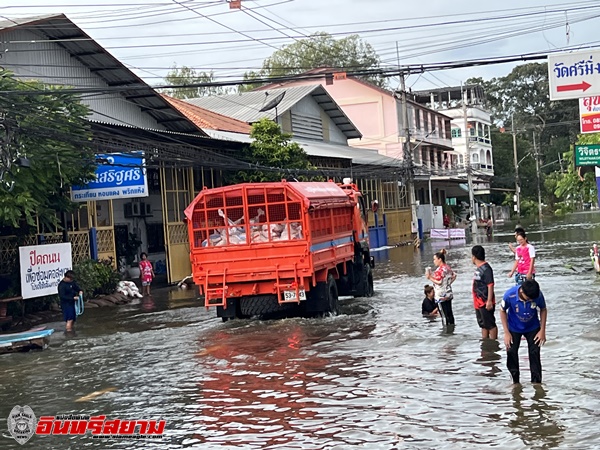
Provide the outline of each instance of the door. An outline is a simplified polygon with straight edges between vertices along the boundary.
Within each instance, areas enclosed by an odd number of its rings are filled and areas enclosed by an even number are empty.
[[[161,192],[166,255],[167,279],[169,283],[178,282],[191,274],[190,250],[188,236],[187,225],[184,221],[184,210],[191,203],[193,192],[193,168],[167,168],[163,166],[161,170]]]
[[[96,228],[96,235],[98,254],[98,260],[107,259],[112,259],[114,268],[118,268],[118,264],[116,256],[113,208],[112,200],[103,200],[99,201],[88,201],[89,221],[90,226]]]

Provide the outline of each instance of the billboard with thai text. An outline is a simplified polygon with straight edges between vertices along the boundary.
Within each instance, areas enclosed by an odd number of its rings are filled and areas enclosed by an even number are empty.
[[[93,201],[114,199],[148,197],[148,192],[146,172],[144,165],[144,158],[142,152],[136,152],[131,154],[99,154],[95,156],[99,162],[96,172],[96,179],[83,186],[73,186],[71,190],[71,200],[78,202]]]
[[[62,279],[66,271],[72,269],[72,264],[71,243],[60,243],[58,244],[53,244],[19,247],[21,288],[21,294],[24,299],[56,294],[58,285]]]

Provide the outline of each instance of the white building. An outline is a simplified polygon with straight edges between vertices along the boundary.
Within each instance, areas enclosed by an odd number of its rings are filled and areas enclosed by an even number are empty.
[[[467,169],[470,164],[473,181],[473,190],[476,202],[475,209],[481,219],[485,213],[480,206],[484,202],[481,196],[490,194],[490,181],[494,174],[493,151],[491,139],[491,114],[485,107],[485,100],[483,88],[478,85],[461,86],[427,90],[414,93],[416,101],[442,113],[451,118],[451,134],[453,151],[458,157],[458,176],[464,180],[464,196],[468,197],[467,180]]]

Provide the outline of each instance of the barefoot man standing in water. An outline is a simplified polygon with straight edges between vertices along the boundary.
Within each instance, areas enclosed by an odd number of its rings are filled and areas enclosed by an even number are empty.
[[[541,347],[546,341],[545,332],[546,328],[547,310],[545,300],[537,282],[533,280],[525,280],[522,285],[517,285],[509,289],[504,295],[500,314],[504,331],[504,340],[507,350],[507,367],[511,375],[514,384],[520,383],[519,361],[518,354],[521,339],[524,335],[527,341],[532,384],[542,382],[542,370],[540,354]]]

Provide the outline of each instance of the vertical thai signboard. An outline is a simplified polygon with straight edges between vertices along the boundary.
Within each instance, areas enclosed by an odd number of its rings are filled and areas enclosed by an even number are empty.
[[[71,199],[76,202],[80,202],[129,198],[148,197],[148,192],[146,172],[144,166],[144,158],[142,152],[137,152],[130,154],[99,154],[95,157],[101,162],[98,166],[96,172],[96,179],[83,186],[73,186],[71,190]]]
[[[600,132],[600,96],[596,96],[592,97],[579,98],[580,122],[580,129],[582,134]]]
[[[53,244],[19,247],[20,267],[21,289],[22,297],[25,299],[49,295],[57,294],[57,288],[66,271],[72,269],[72,262],[71,243],[61,243],[57,244]]]
[[[591,144],[587,145],[574,145],[574,164],[576,168],[587,167],[595,167],[595,172],[597,188],[598,201],[600,205],[600,144]],[[577,171],[582,177],[580,170]]]

